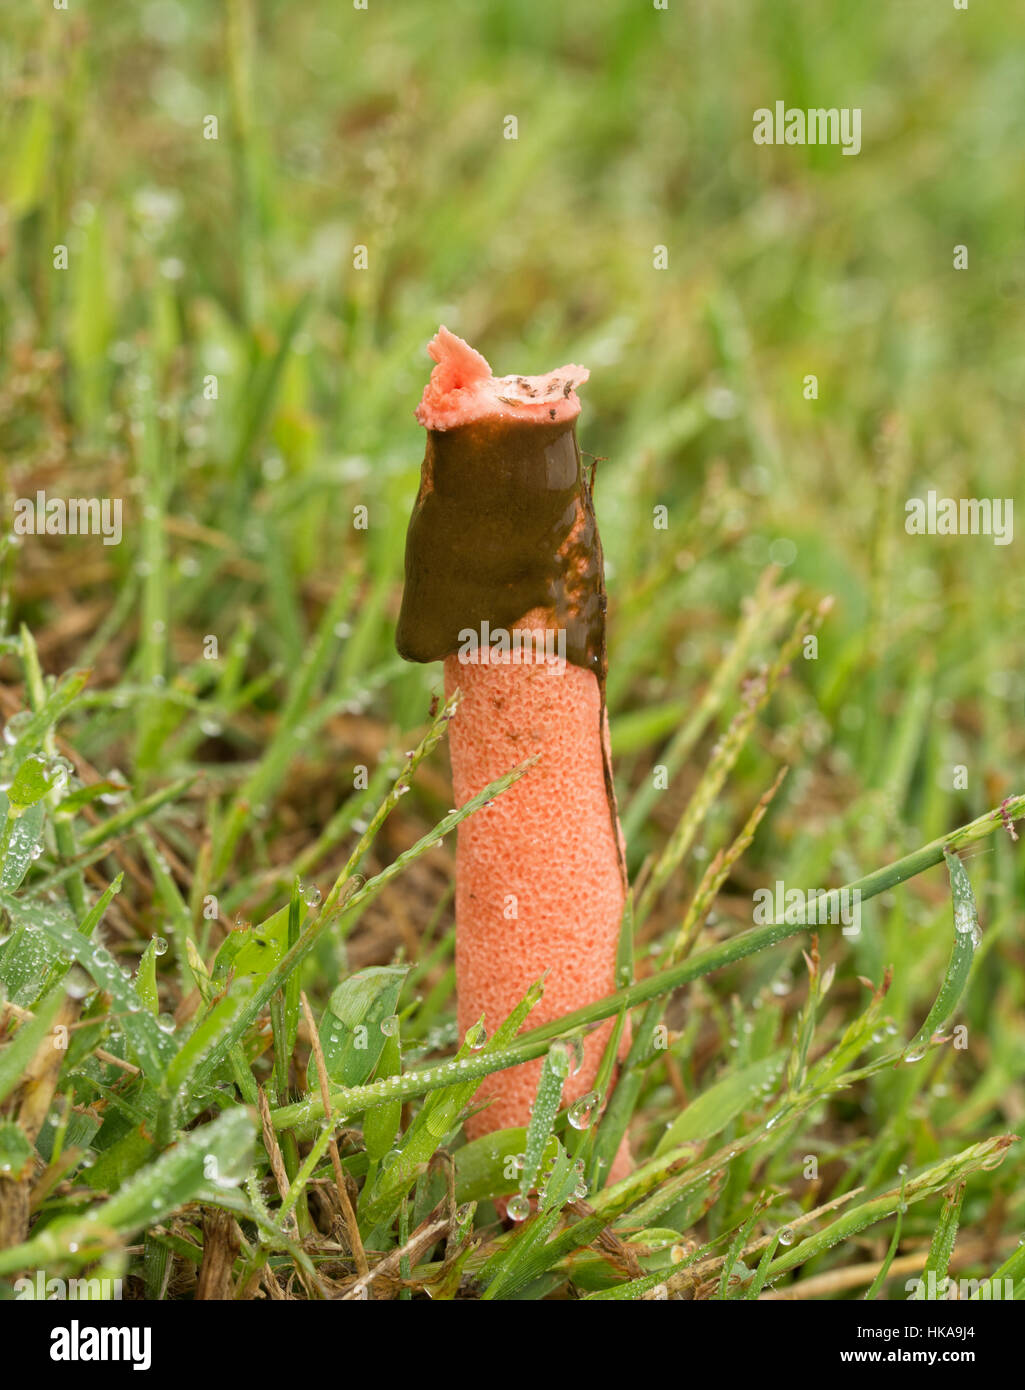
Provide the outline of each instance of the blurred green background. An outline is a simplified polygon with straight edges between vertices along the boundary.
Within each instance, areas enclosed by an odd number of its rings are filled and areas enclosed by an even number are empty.
[[[798,3],[466,3],[149,3],[103,7],[7,6],[0,41],[4,102],[0,140],[0,426],[6,503],[36,491],[126,498],[126,543],[25,538],[7,551],[8,630],[31,624],[47,671],[91,665],[93,702],[75,746],[104,775],[116,766],[138,792],[202,768],[206,797],[171,835],[188,863],[213,825],[213,886],[242,906],[299,857],[352,789],[351,769],[423,722],[441,670],[403,665],[392,650],[405,530],[423,447],[413,414],[429,365],[424,346],[440,322],[471,340],[500,374],[587,363],[580,443],[598,457],[597,505],[608,564],[612,741],[635,867],[675,823],[715,736],[711,727],[668,790],[634,805],[671,737],[705,691],[764,567],[774,562],[809,602],[836,597],[814,660],[799,659],[710,816],[685,880],[738,828],[782,761],[794,768],[708,931],[749,926],[752,888],[778,878],[816,888],[852,879],[1022,791],[1025,583],[1021,538],[907,536],[904,501],[934,488],[941,496],[1024,499],[1022,440],[1022,28],[999,5]],[[1016,1123],[1025,1112],[1021,855],[1003,838],[970,864],[987,934],[965,1008],[973,1047],[913,1079],[880,1077],[840,1120],[845,1137],[868,1143],[879,1107],[893,1117],[878,1171],[913,1142],[920,1154]],[[910,1030],[937,987],[949,950],[949,901],[941,871],[873,905],[857,942],[830,942],[853,1000],[855,976],[897,966],[890,1007]],[[780,100],[797,107],[861,107],[862,151],[753,144],[752,112]],[[799,957],[787,946],[706,988],[709,1028],[694,1074],[726,1047],[730,994],[750,999]],[[290,719],[286,695],[326,611],[336,643],[316,648],[307,709]],[[443,765],[406,812],[429,822],[447,803]],[[439,896],[434,879],[406,890],[413,938]],[[778,633],[768,622],[749,664],[771,657]],[[54,246],[68,246],[68,270],[53,269]]]

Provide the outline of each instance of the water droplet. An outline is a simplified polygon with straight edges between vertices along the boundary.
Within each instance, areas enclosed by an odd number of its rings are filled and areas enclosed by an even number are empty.
[[[525,1153],[520,1153],[514,1156],[514,1164],[517,1170],[522,1171],[526,1165],[526,1158]]]
[[[153,949],[155,956],[163,956],[168,951],[168,944],[166,939],[162,937],[154,937],[152,940]]]
[[[511,1198],[507,1205],[507,1213],[510,1219],[516,1222],[523,1222],[530,1214],[530,1203],[528,1199],[520,1194]]]
[[[473,1050],[480,1050],[485,1046],[487,1039],[487,1032],[483,1020],[478,1020],[467,1029],[464,1039],[467,1046]]]
[[[954,920],[955,930],[960,933],[972,933],[974,924],[972,912],[966,904],[958,903],[955,909]]]
[[[168,1013],[163,1013],[157,1016],[157,1023],[162,1032],[170,1034],[174,1032],[175,1028],[175,1021],[172,1015]]]
[[[21,711],[11,716],[4,727],[3,734],[4,741],[8,746],[12,746],[17,742],[18,738],[32,717],[30,711]]]
[[[778,1240],[780,1245],[789,1247],[794,1243],[795,1235],[794,1230],[790,1227],[786,1227],[781,1228],[778,1234]]]
[[[74,966],[65,978],[64,986],[67,994],[73,999],[80,999],[85,997],[93,987],[90,978],[81,967]]]
[[[583,1130],[590,1125],[594,1110],[599,1100],[598,1092],[592,1090],[571,1104],[567,1113],[567,1118],[570,1125],[577,1130]]]
[[[397,1034],[399,1027],[399,1015],[393,1014],[382,1020],[380,1024],[380,1031],[386,1036],[391,1037]]]
[[[908,1049],[903,1058],[904,1062],[910,1064],[916,1063],[924,1057],[928,1047],[924,1044],[919,1044]]]
[[[902,1176],[907,1174],[909,1170],[909,1165],[906,1163],[901,1163],[898,1168],[898,1174]]]
[[[548,1064],[552,1072],[560,1078],[566,1078],[569,1074],[571,1056],[569,1047],[563,1041],[556,1041],[549,1049],[547,1056]]]
[[[307,906],[315,906],[320,903],[322,896],[321,890],[314,884],[308,884],[302,883],[300,886],[300,895]]]

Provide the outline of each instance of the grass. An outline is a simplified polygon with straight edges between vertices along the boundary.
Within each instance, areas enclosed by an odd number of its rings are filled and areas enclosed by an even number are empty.
[[[660,11],[628,3],[345,7],[181,0],[104,14],[16,6],[0,33],[3,74],[0,443],[4,473],[0,1013],[0,1290],[13,1297],[19,1275],[119,1277],[144,1298],[903,1299],[909,1278],[1004,1276],[1025,1297],[1020,1144],[1025,1054],[1022,803],[1022,543],[905,533],[908,497],[1020,497],[1022,350],[1009,307],[1021,281],[1014,234],[1023,191],[1012,120],[1024,62],[994,8],[725,3]],[[423,447],[412,413],[427,366],[423,344],[441,321],[482,348],[499,371],[542,371],[565,359],[590,365],[580,436],[593,455],[610,593],[609,708],[634,895],[616,995],[540,1030],[523,1013],[470,1045],[455,1037],[451,831],[470,807],[451,814],[439,669],[401,663],[393,648],[405,529]],[[631,1015],[635,1043],[612,1100],[569,1123],[558,1102],[576,1038],[596,1020]],[[537,1055],[548,1059],[531,1127],[467,1144],[459,1129],[480,1075]],[[776,101],[863,108],[863,152],[752,144],[751,114]],[[37,494],[122,499],[123,539],[13,533],[14,503]],[[859,888],[861,933],[796,920],[758,924],[755,891]],[[502,1224],[494,1199],[538,1184],[528,1219]],[[611,1187],[608,1161],[628,1132],[638,1167]]]

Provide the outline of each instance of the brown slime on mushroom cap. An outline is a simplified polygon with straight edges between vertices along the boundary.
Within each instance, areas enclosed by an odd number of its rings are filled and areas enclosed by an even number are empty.
[[[406,659],[423,662],[442,659],[458,650],[463,630],[480,631],[482,623],[509,631],[533,607],[551,610],[554,625],[566,631],[566,658],[603,679],[604,591],[600,549],[590,491],[584,480],[573,422],[553,425],[485,419],[443,431],[429,430],[420,488],[407,533],[404,594],[396,635],[397,650]]]
[[[549,424],[486,418],[444,430],[429,429],[420,486],[407,533],[403,598],[396,633],[396,649],[405,659],[420,662],[439,660],[456,653],[466,629],[480,634],[483,624],[509,632],[532,608],[548,609],[554,629],[565,631],[567,661],[595,674],[601,695],[599,736],[604,748],[606,650],[603,560],[593,504],[593,471],[585,477],[573,421]],[[620,846],[615,791],[606,754],[605,784],[616,845]]]

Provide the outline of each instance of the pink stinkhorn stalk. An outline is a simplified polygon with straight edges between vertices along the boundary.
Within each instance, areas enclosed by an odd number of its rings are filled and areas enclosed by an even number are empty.
[[[459,686],[463,697],[449,728],[455,798],[460,805],[533,753],[540,762],[490,805],[459,825],[456,863],[456,973],[460,1034],[484,1015],[489,1027],[497,1026],[541,974],[548,972],[544,995],[527,1026],[547,1021],[602,997],[616,988],[615,961],[626,888],[622,841],[611,778],[608,725],[604,702],[605,600],[600,542],[575,434],[580,405],[575,388],[589,378],[586,368],[570,365],[538,377],[495,378],[484,358],[443,326],[428,347],[436,364],[416,415],[429,432],[420,485],[407,539],[406,583],[397,635],[399,653],[417,662],[444,658],[446,695]],[[490,1103],[466,1123],[470,1137],[527,1122],[542,1063],[538,1060],[492,1075],[481,1084],[476,1100]],[[591,1091],[612,1021],[585,1037],[583,1064],[565,1085],[567,1103]]]

